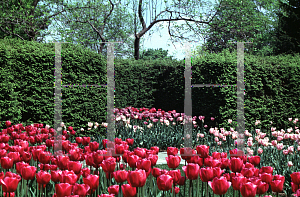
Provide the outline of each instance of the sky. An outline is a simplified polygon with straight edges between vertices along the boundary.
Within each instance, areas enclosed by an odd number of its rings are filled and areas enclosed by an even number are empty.
[[[168,32],[168,22],[159,22],[159,24],[162,24],[162,28],[157,32],[153,33],[149,36],[149,31],[142,37],[146,40],[144,40],[144,47],[141,47],[142,51],[143,49],[145,50],[150,48],[154,49],[158,49],[161,48],[165,50],[168,50],[168,55],[172,56],[176,59],[180,60],[184,58],[185,56],[184,47],[184,43],[185,45],[186,41],[176,42],[173,41],[173,45],[172,43]],[[203,39],[199,39],[201,40],[194,42],[190,42],[191,49],[195,49],[195,47],[200,45],[203,43]],[[145,22],[147,27],[150,23],[150,19],[149,12],[147,12],[147,18],[144,14],[144,20],[149,19]],[[45,39],[46,42],[50,42],[54,39],[53,38],[52,36],[46,36]],[[165,4],[163,4],[163,7],[157,6],[158,8],[157,14],[163,9],[165,8]],[[185,32],[184,37],[188,37],[192,33],[186,33]],[[177,21],[178,26],[179,25],[184,23],[184,21]],[[56,22],[52,22],[52,23],[49,27],[49,28],[53,28],[53,23],[57,23]],[[151,28],[155,30],[158,24],[158,23]],[[168,0],[169,5],[171,2],[171,0]],[[211,0],[212,3],[216,3],[215,1]],[[113,2],[117,2],[116,0]],[[139,29],[141,29],[140,26]],[[133,34],[132,37],[134,37]],[[60,37],[59,35],[58,38]]]
[[[155,24],[151,29],[157,30],[156,29],[159,24],[163,24],[162,25],[158,32],[155,32],[150,35],[149,36],[150,30],[143,36],[144,40],[144,46],[139,49],[145,50],[150,48],[157,49],[161,48],[168,51],[168,55],[172,56],[176,59],[181,60],[185,57],[184,44],[187,42],[183,40],[172,44],[168,31],[168,21],[164,22],[160,22]],[[201,13],[206,14],[213,9],[213,5],[218,3],[220,1],[214,0],[206,0],[205,2],[209,2],[211,6],[207,5],[203,7]],[[205,35],[201,35],[201,37],[198,41],[194,41],[190,42],[191,50],[196,49],[196,46],[200,46],[204,43],[203,36]],[[149,9],[145,9],[147,10],[144,16],[145,23],[147,27],[150,23]],[[166,4],[163,3],[162,6],[159,6],[162,0],[158,0],[157,9],[157,15],[160,11],[165,9]],[[48,42],[52,41],[54,39],[50,36],[46,36],[45,40]],[[193,32],[183,34],[184,37],[189,37]],[[185,23],[184,21],[176,21],[178,25]],[[164,0],[170,5],[173,0]],[[205,15],[202,20],[206,21],[207,17]],[[53,27],[53,23],[57,23],[53,21],[49,28]],[[118,2],[118,0],[113,0],[114,3]],[[130,36],[134,39],[134,34]],[[266,10],[262,9],[263,13]],[[142,28],[138,26],[139,30]],[[126,9],[130,9],[128,6]],[[132,6],[131,8],[133,13]],[[71,1],[75,1],[77,0],[73,0]],[[142,1],[145,2],[146,0]],[[186,18],[188,17],[183,16]],[[171,24],[172,27],[172,21]]]

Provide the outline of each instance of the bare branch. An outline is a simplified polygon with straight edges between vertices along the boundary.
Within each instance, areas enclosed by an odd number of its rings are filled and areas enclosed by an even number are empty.
[[[114,5],[111,0],[109,0],[112,6],[112,7],[108,15],[106,16],[105,17],[103,21],[103,24],[101,28],[101,36],[103,33],[104,27],[106,24],[108,18],[111,14],[114,8]],[[103,42],[105,42],[104,40]]]
[[[12,35],[12,34],[17,36],[21,39],[24,40],[20,35],[13,33],[5,31],[0,25],[1,30],[6,33],[10,35]]]
[[[139,4],[138,11],[139,18],[143,28],[144,30],[146,27],[146,25],[144,19],[142,15],[142,9],[141,11],[142,7],[142,0],[139,0]]]

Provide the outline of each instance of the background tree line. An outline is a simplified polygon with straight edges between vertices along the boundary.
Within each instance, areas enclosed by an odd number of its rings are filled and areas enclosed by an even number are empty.
[[[188,1],[166,0],[162,1],[156,0],[137,0],[133,1],[125,0],[91,0],[87,1],[71,0],[3,0],[0,12],[0,38],[11,37],[19,39],[43,42],[46,35],[53,35],[50,30],[57,31],[63,38],[58,41],[71,42],[82,45],[106,56],[107,41],[122,41],[122,44],[115,44],[115,51],[120,52],[115,56],[139,59],[150,55],[155,50],[140,55],[141,41],[148,30],[150,34],[157,33],[163,22],[168,22],[168,30],[171,41],[190,41],[204,38],[205,42],[203,46],[198,47],[194,54],[200,54],[206,52],[217,53],[226,48],[232,50],[236,49],[236,45],[228,42],[249,41],[254,44],[245,44],[245,50],[250,53],[260,55],[273,55],[285,53],[300,53],[300,2],[296,0],[218,0],[214,4],[210,1]],[[187,32],[193,32],[195,36],[189,37],[183,36]],[[159,50],[155,52],[165,56],[165,50]],[[214,7],[209,11],[203,11],[203,7]],[[184,21],[184,25],[177,25],[178,21]],[[51,30],[49,26],[53,22],[55,22]]]

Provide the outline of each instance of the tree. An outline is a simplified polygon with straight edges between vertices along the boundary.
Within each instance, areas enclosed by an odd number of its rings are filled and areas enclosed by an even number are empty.
[[[11,36],[15,36],[23,40],[36,40],[36,37],[40,35],[39,33],[43,30],[47,29],[50,23],[50,19],[66,11],[66,9],[62,9],[62,10],[53,14],[49,14],[52,6],[59,3],[55,0],[46,0],[45,3],[47,4],[40,4],[43,2],[39,0],[30,0],[26,1],[18,0],[19,1],[13,0],[1,0],[2,5],[2,9],[0,12],[0,30],[2,31],[1,36],[5,37],[9,35]],[[83,9],[81,7],[71,8],[72,9]]]
[[[186,22],[186,25],[175,25],[175,28],[178,32],[183,29],[184,31],[187,25],[188,31],[192,31],[199,35],[195,29],[187,22],[192,22],[197,25],[205,25],[203,24],[209,25],[213,18],[214,18],[215,14],[209,19],[204,21],[203,18],[202,13],[199,13],[198,9],[203,8],[205,4],[209,4],[198,0],[192,1],[187,1],[183,2],[179,1],[178,2],[174,1],[173,2],[172,6],[175,6],[173,10],[168,5],[166,0],[165,0],[166,8],[162,11],[156,14],[157,8],[153,8],[153,4],[154,0],[151,1],[152,5],[152,9],[149,2],[146,6],[149,4],[150,16],[150,24],[147,27],[143,14],[144,11],[143,6],[143,0],[139,0],[138,7],[135,11],[137,17],[135,17],[135,30],[134,53],[134,57],[137,61],[139,58],[139,50],[140,40],[145,33],[149,31],[154,25],[164,21],[169,22],[168,30],[173,44],[172,38],[187,39],[182,36],[178,36],[174,35],[171,31],[171,22],[182,21]],[[138,32],[137,27],[137,20],[139,20],[142,28]],[[195,17],[200,15],[200,20],[195,19]],[[153,12],[155,12],[154,17],[151,18],[151,14],[153,16]],[[207,14],[208,19],[211,15]],[[220,2],[219,7],[222,6]],[[156,1],[156,6],[157,4],[157,0]]]
[[[279,19],[278,22],[278,26],[276,32],[276,38],[277,38],[276,42],[277,46],[276,50],[276,54],[288,53],[300,53],[300,2],[295,0],[288,0],[288,2],[286,2],[280,1],[279,3],[282,11],[277,13]]]
[[[129,37],[134,34],[132,25],[133,23],[133,17],[125,7],[129,5],[126,1],[123,6],[121,2],[117,2],[99,0],[89,1],[84,3],[74,2],[65,6],[72,8],[82,6],[89,7],[86,9],[77,10],[73,9],[60,15],[55,18],[56,23],[55,26],[56,29],[62,37],[62,41],[69,42],[73,42],[82,45],[106,56],[107,54],[107,43],[102,43],[110,41],[114,42],[119,41],[123,41],[124,43],[114,45],[115,51],[117,53],[117,57],[132,56],[133,52],[133,38]]]
[[[164,50],[161,48],[157,49],[150,49],[144,50],[142,54],[141,55],[140,59],[148,60],[161,59],[165,59],[172,60],[173,58],[173,56],[168,56],[168,50]]]
[[[248,0],[238,1],[227,0],[223,1],[224,5],[228,5],[216,10],[218,11],[212,23],[206,30],[207,34],[206,39],[205,37],[206,42],[204,46],[205,50],[216,53],[221,52],[222,50],[227,48],[231,51],[236,49],[236,45],[228,42],[254,42],[251,44],[246,44],[245,47],[246,51],[250,53],[255,53],[255,51],[261,50],[264,48],[264,54],[270,55],[270,50],[266,50],[264,47],[270,45],[271,37],[271,29],[274,24],[272,21],[270,16],[263,14],[261,8],[267,8],[268,4],[264,2]]]

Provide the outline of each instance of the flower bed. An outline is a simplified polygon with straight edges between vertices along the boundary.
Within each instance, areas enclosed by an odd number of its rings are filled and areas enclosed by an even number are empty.
[[[140,143],[145,136],[141,137],[139,128],[134,126],[130,128],[129,124],[138,125],[137,117],[134,122],[130,122],[122,128],[117,128],[119,135],[124,135],[124,131],[131,130],[135,138],[124,137],[120,138],[116,137],[113,142],[103,139],[101,148],[100,144],[89,137],[76,137],[76,133],[71,126],[62,132],[62,136],[58,136],[54,129],[42,124],[36,124],[25,126],[21,124],[11,125],[10,121],[6,121],[7,128],[2,130],[0,137],[0,149],[1,167],[0,171],[1,195],[6,196],[91,196],[123,196],[127,197],[134,196],[206,196],[214,193],[220,195],[231,196],[240,194],[244,197],[259,195],[275,195],[284,194],[291,197],[292,193],[300,197],[300,174],[298,166],[297,140],[299,135],[298,128],[293,134],[291,128],[287,131],[272,129],[272,135],[267,137],[267,133],[263,133],[258,129],[254,132],[258,135],[245,130],[247,150],[247,155],[231,146],[236,138],[236,132],[233,128],[228,131],[224,129],[212,128],[208,130],[203,126],[194,132],[196,136],[195,149],[171,146],[166,147],[168,156],[166,159],[169,170],[165,170],[155,167],[160,147],[154,146],[147,148],[137,147],[136,142]],[[168,125],[165,120],[159,122],[153,118],[149,118],[149,124],[143,124],[143,135],[151,134],[147,129],[155,128],[161,133],[175,130],[171,125],[178,129],[184,125],[177,122],[183,121],[177,115],[178,121]],[[179,168],[180,159],[185,159],[185,165]],[[56,143],[56,136],[62,139],[61,144]],[[61,145],[62,150],[53,152]],[[159,123],[166,130],[160,130]],[[153,127],[146,127],[151,123]],[[233,154],[241,153],[237,156],[233,156]],[[112,148],[106,147],[114,147],[115,153]],[[113,154],[120,154],[120,157]],[[101,126],[106,126],[104,122]]]

